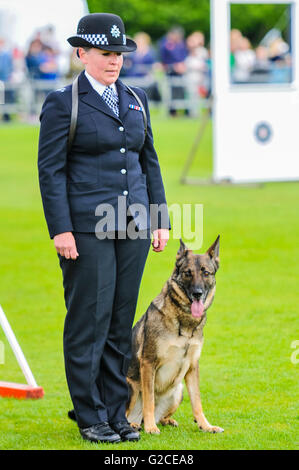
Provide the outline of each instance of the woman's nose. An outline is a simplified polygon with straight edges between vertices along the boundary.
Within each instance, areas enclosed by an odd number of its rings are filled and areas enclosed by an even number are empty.
[[[111,62],[116,63],[118,59],[119,56],[115,53],[114,53],[110,55],[110,60]]]

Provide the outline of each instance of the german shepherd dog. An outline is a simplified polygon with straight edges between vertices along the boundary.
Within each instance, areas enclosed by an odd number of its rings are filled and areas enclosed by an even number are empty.
[[[131,426],[139,429],[143,420],[146,433],[161,433],[156,424],[178,426],[177,422],[171,418],[183,399],[183,378],[185,380],[191,403],[193,414],[199,428],[205,431],[214,433],[223,432],[222,428],[209,424],[204,415],[200,399],[198,362],[203,344],[203,329],[206,322],[206,313],[214,298],[216,286],[215,274],[219,267],[219,236],[205,254],[194,254],[180,239],[180,247],[177,253],[175,267],[171,276],[167,281],[159,295],[152,301],[146,312],[136,324],[132,332],[132,357],[127,376],[127,381],[129,385],[130,397],[127,406],[126,416]]]

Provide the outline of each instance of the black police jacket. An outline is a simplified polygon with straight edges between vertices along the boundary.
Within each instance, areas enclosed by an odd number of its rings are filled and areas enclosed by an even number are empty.
[[[47,96],[41,111],[38,159],[39,181],[45,215],[51,239],[57,234],[70,231],[79,232],[94,232],[99,221],[106,213],[100,210],[103,205],[109,205],[115,210],[115,230],[119,229],[117,217],[120,199],[123,207],[132,207],[139,204],[146,208],[146,216],[137,217],[140,212],[132,213],[140,230],[162,228],[170,228],[169,221],[160,216],[153,222],[150,218],[150,204],[166,207],[165,193],[158,158],[154,147],[147,100],[145,92],[139,88],[133,88],[140,98],[147,113],[148,123],[147,133],[145,138],[143,115],[136,100],[120,79],[116,83],[119,99],[119,119],[90,84],[83,71],[79,77],[79,99],[77,127],[71,150],[68,154],[67,147],[71,114],[71,85],[52,92]]]

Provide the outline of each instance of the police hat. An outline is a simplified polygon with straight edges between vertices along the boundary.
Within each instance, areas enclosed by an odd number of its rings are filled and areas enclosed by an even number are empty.
[[[84,16],[80,20],[77,29],[77,34],[67,39],[71,46],[76,47],[92,47],[113,52],[132,52],[136,50],[137,46],[133,40],[126,38],[124,23],[120,17],[116,15],[107,13],[95,13]]]

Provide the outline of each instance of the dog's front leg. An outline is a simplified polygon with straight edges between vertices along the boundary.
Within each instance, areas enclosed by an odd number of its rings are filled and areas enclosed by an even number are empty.
[[[156,426],[154,413],[155,409],[154,385],[155,379],[155,371],[153,365],[149,361],[145,360],[141,360],[140,363],[141,385],[142,389],[143,411],[144,427],[145,432],[150,433],[160,433],[160,429]]]
[[[204,415],[203,411],[200,397],[199,384],[199,371],[198,364],[191,366],[186,375],[185,380],[187,388],[190,398],[192,409],[194,417],[200,429],[204,431],[214,433],[223,432],[224,430],[217,426],[212,426],[207,420]]]

